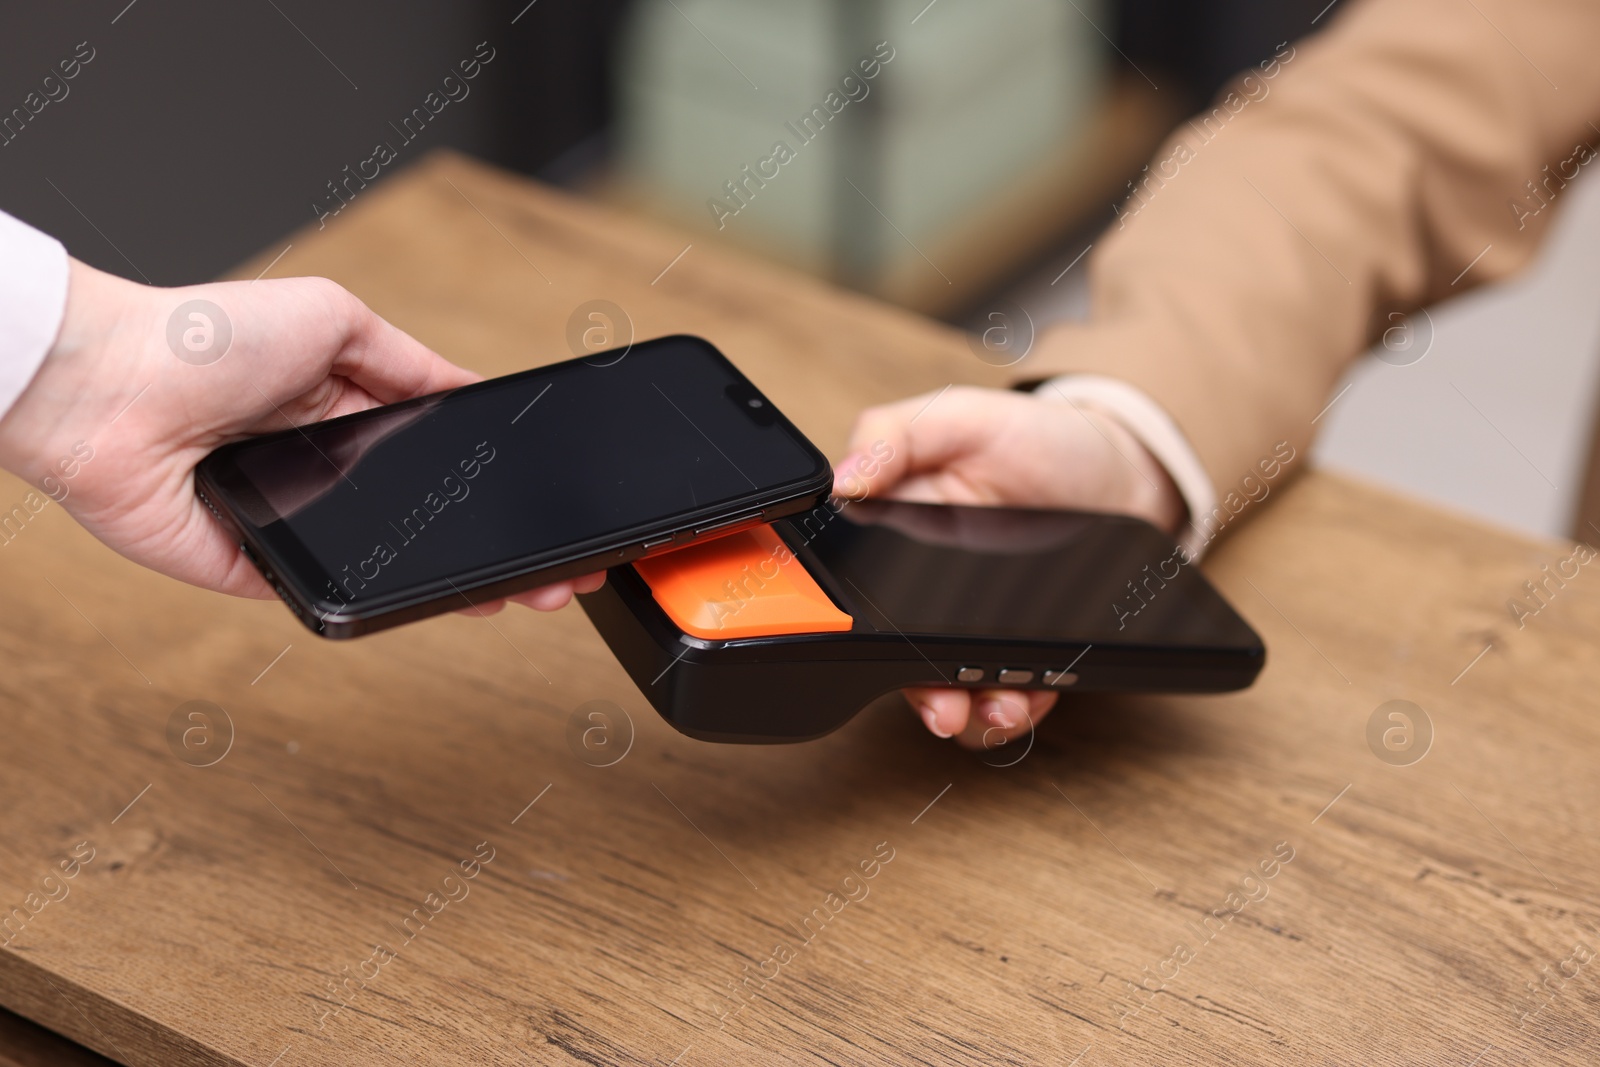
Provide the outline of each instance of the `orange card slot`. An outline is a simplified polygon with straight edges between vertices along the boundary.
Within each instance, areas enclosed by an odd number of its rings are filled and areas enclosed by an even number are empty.
[[[649,587],[655,600],[678,627],[694,637],[717,640],[793,634],[848,631],[853,619],[837,607],[770,526],[763,526],[719,537],[636,562],[633,566]]]

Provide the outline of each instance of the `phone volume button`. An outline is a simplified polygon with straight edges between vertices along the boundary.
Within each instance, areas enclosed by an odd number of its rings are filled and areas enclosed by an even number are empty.
[[[675,538],[673,535],[663,537],[648,541],[642,543],[641,548],[647,552],[665,545],[671,544]]]
[[[760,519],[766,512],[762,509],[703,526],[695,527],[694,532],[695,536],[722,529],[742,523]]]

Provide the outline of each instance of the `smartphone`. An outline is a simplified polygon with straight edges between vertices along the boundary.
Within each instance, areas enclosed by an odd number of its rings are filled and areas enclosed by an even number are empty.
[[[702,338],[674,335],[223,446],[206,457],[196,469],[196,490],[291,609],[311,630],[328,638],[348,638],[615,566],[704,537],[811,509],[833,485],[830,463],[724,355]]]

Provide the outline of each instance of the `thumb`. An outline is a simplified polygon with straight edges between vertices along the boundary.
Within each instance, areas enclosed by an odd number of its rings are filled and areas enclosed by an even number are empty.
[[[881,496],[890,493],[896,486],[917,475],[942,469],[975,449],[974,420],[969,416],[975,390],[969,387],[950,387],[866,410],[858,415],[850,436],[849,453],[836,468],[835,492],[848,497]]]

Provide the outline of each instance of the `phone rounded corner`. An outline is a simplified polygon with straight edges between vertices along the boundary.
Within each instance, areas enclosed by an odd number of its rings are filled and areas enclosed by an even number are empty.
[[[820,468],[812,472],[801,482],[794,498],[801,505],[799,510],[824,504],[834,495],[835,476],[831,462],[822,455]]]
[[[726,354],[706,337],[688,332],[677,332],[653,339],[660,342],[673,341],[686,341],[707,348],[726,359]]]
[[[679,332],[652,339],[649,343],[665,346],[671,343],[688,344],[706,352],[735,373],[739,378],[748,382],[748,378],[728,354],[710,339],[701,335],[687,332]]]
[[[302,611],[294,612],[311,631],[324,639],[339,640],[357,636],[365,632],[365,619],[347,612],[348,605],[324,598],[311,598]]]

